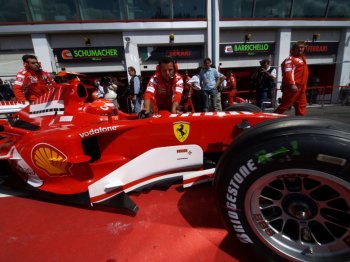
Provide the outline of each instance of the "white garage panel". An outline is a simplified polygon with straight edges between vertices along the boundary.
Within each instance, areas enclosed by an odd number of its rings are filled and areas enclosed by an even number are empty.
[[[25,54],[34,54],[33,43],[30,35],[19,35],[15,36],[14,35],[10,36],[0,36],[0,77],[4,77],[4,79],[9,77],[14,78],[17,72],[23,68],[22,56]]]
[[[34,54],[34,50],[21,50],[17,53],[6,53],[0,52],[0,77],[5,78],[9,77],[12,78],[16,76],[17,72],[21,70],[23,67],[22,56],[25,54]]]

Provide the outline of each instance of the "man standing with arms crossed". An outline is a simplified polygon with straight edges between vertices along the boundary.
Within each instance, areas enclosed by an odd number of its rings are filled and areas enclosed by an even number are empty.
[[[36,99],[44,94],[49,90],[49,86],[54,86],[55,82],[48,72],[43,71],[39,62],[36,56],[32,55],[25,55],[22,57],[24,69],[17,73],[16,80],[15,79],[13,90],[16,98],[19,102],[32,101],[36,100]]]
[[[283,114],[287,110],[293,105],[295,108],[295,115],[299,115],[302,116],[306,114],[306,107],[307,103],[306,92],[308,76],[308,66],[304,55],[305,49],[305,42],[301,41],[296,42],[291,49],[291,55],[281,64],[282,76],[282,83],[281,90],[283,94],[281,103],[274,113]]]

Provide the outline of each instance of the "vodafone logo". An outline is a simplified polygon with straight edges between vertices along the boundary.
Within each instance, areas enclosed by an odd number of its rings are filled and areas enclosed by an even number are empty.
[[[112,126],[108,127],[100,127],[95,129],[91,129],[88,131],[87,132],[79,133],[80,137],[83,138],[99,134],[104,133],[111,132],[117,130],[117,126]]]

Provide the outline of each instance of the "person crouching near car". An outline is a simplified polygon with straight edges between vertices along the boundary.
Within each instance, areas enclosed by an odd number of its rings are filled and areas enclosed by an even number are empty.
[[[177,66],[174,60],[170,57],[165,57],[160,60],[155,74],[150,79],[145,92],[144,97],[144,105],[143,112],[147,115],[153,112],[154,114],[158,110],[166,110],[172,113],[178,113],[178,107],[181,101],[183,90],[183,79],[181,75],[177,72]]]

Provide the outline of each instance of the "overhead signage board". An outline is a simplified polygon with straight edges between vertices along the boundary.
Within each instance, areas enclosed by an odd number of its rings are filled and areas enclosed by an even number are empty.
[[[59,63],[81,62],[84,61],[96,62],[105,61],[120,61],[124,60],[124,47],[120,46],[114,47],[86,47],[76,48],[78,47],[70,48],[62,48],[52,49]]]
[[[143,47],[139,47],[139,52],[142,62],[149,61],[159,61],[162,57],[167,56],[173,57],[175,61],[182,60],[194,60],[203,59],[204,55],[204,47],[197,45],[189,46],[161,46]]]
[[[249,42],[245,43],[236,43],[224,44],[220,44],[220,57],[236,57],[255,56],[265,56],[273,54],[275,50],[275,43],[252,43]]]
[[[338,42],[308,42],[306,43],[306,47],[305,54],[308,55],[336,55],[338,50]]]

